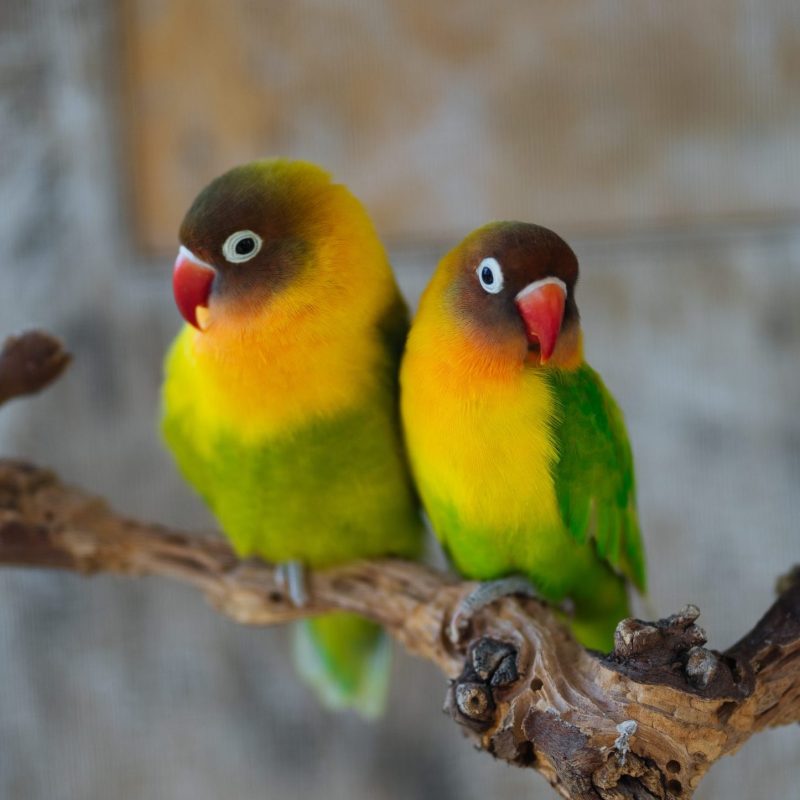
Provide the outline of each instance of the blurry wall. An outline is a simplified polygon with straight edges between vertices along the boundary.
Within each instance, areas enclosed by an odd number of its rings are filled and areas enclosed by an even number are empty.
[[[266,151],[319,159],[345,179],[368,204],[381,230],[393,239],[438,239],[471,229],[491,217],[533,218],[551,226],[584,231],[734,219],[797,216],[800,169],[796,136],[800,121],[800,6],[791,0],[626,1],[586,0],[551,2],[461,0],[457,5],[410,0],[368,3],[358,0],[272,2],[195,0],[129,0],[123,42],[128,57],[125,106],[134,161],[135,210],[144,243],[173,247],[175,222],[202,185],[232,164]]]
[[[641,512],[651,568],[651,607],[663,614],[695,601],[715,647],[728,646],[769,605],[774,577],[800,559],[800,371],[800,184],[798,172],[800,14],[796,3],[460,3],[450,8],[422,2],[230,3],[85,0],[5,0],[0,12],[0,335],[37,323],[64,336],[77,358],[71,372],[48,393],[0,410],[0,452],[53,465],[73,482],[105,494],[121,511],[186,527],[207,528],[214,524],[174,471],[155,434],[161,354],[179,326],[169,291],[170,250],[186,204],[207,179],[234,162],[276,152],[321,161],[361,194],[387,237],[401,284],[414,303],[440,254],[475,223],[507,215],[554,225],[575,245],[583,268],[579,293],[589,354],[625,410],[637,459]],[[438,709],[446,687],[434,669],[398,653],[390,714],[376,727],[321,711],[291,675],[283,631],[243,629],[220,618],[187,590],[156,583],[7,571],[0,573],[0,798],[387,798],[550,797],[543,781],[475,753]],[[758,736],[735,758],[715,766],[698,797],[794,796],[800,739],[790,728]]]

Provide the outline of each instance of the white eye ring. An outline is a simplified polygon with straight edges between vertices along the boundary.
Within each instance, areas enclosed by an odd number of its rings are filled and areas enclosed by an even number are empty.
[[[482,260],[476,270],[476,273],[481,286],[488,293],[497,294],[503,289],[504,281],[503,271],[498,261],[492,257],[487,257]]]
[[[260,236],[252,231],[248,230],[243,230],[233,233],[228,237],[223,245],[222,250],[224,256],[226,260],[232,263],[242,263],[250,260],[260,251],[262,244],[262,240]],[[253,244],[252,249],[245,252],[241,252],[236,248],[241,248],[243,244],[248,239],[252,240]]]

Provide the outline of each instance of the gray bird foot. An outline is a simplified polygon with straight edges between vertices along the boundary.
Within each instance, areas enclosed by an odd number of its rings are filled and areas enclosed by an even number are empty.
[[[303,563],[297,560],[280,563],[275,568],[276,583],[287,593],[290,600],[295,607],[302,608],[308,604],[309,600],[306,571]]]
[[[510,576],[502,579],[482,583],[460,602],[452,617],[448,634],[451,641],[455,644],[461,642],[469,629],[472,617],[479,611],[497,600],[507,596],[520,595],[536,599],[539,596],[533,584],[527,579],[521,576]]]

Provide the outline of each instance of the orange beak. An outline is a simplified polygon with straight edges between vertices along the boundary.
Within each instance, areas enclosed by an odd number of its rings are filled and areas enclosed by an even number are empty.
[[[181,314],[186,321],[197,329],[202,330],[197,317],[197,307],[207,308],[212,286],[216,273],[212,267],[199,259],[189,250],[181,245],[173,270],[173,291],[176,304]]]
[[[530,284],[524,288],[516,295],[515,302],[523,322],[529,343],[538,345],[540,354],[540,362],[543,366],[551,357],[555,349],[563,319],[566,297],[566,286],[559,278],[549,277]]]

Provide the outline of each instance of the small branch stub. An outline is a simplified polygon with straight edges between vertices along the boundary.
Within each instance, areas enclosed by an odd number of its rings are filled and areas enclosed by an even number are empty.
[[[518,673],[516,664],[517,653],[511,645],[485,636],[473,643],[469,649],[463,671],[451,685],[445,705],[456,721],[476,731],[486,730],[493,720],[496,707],[492,690],[508,686],[518,679]]]
[[[33,330],[17,336],[8,337],[0,350],[0,405],[16,397],[36,393],[59,377],[70,363],[71,359],[60,340],[45,332]]]

